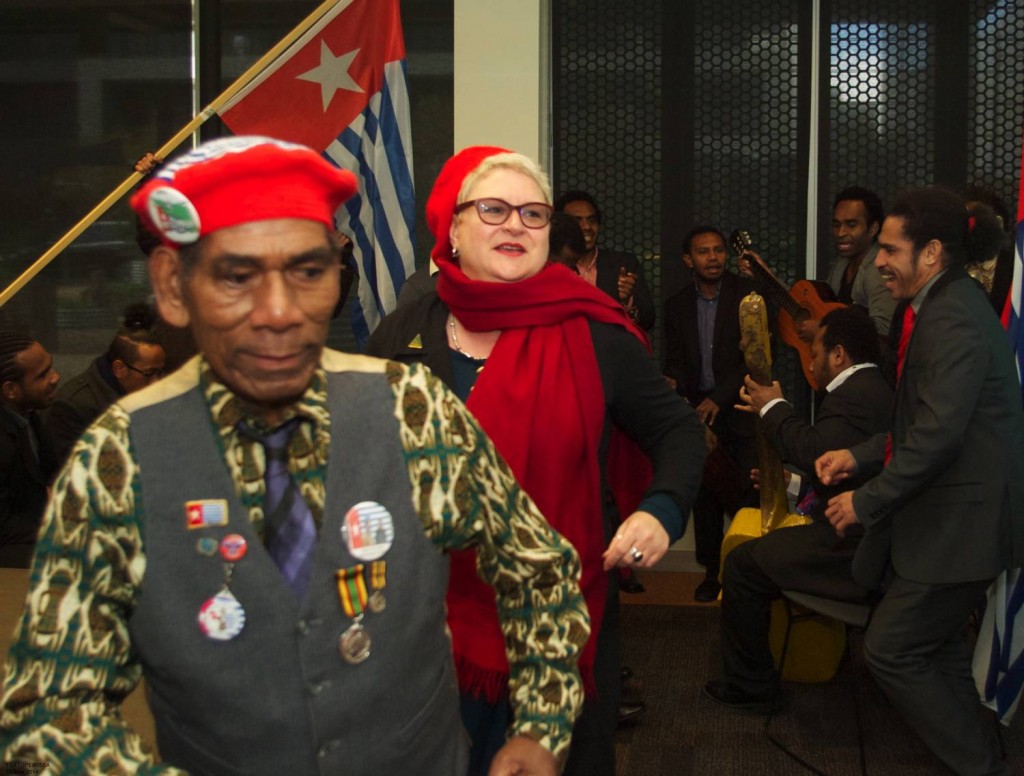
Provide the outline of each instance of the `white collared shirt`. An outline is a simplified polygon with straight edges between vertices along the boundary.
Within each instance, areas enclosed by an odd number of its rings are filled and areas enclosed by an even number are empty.
[[[842,371],[827,385],[825,389],[827,393],[831,393],[844,383],[850,376],[861,369],[873,367],[878,369],[877,364],[871,362],[862,362],[864,363],[855,364]],[[763,418],[768,411],[778,403],[788,401],[784,398],[777,398],[770,401],[763,406],[758,415]]]

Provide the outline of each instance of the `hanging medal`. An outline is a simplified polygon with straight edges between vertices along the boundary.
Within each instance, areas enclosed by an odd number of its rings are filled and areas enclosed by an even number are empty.
[[[377,502],[365,501],[358,503],[349,509],[342,520],[341,530],[342,538],[352,556],[361,561],[372,561],[381,558],[391,547],[394,540],[394,524],[391,514],[387,508]]]
[[[352,623],[340,637],[338,646],[341,657],[350,664],[358,664],[366,660],[370,655],[371,641],[369,633],[362,624],[368,600],[368,595],[363,572],[364,567],[361,563],[351,567],[336,570],[336,578],[339,597],[343,610],[347,616],[353,619]]]
[[[368,601],[368,606],[371,612],[376,613],[382,612],[386,606],[386,600],[384,594],[384,589],[386,585],[386,561],[382,560],[376,560],[371,565],[371,592]]]
[[[238,636],[244,628],[246,618],[244,609],[229,587],[233,568],[233,563],[226,563],[225,568],[225,579],[220,591],[201,605],[198,615],[198,624],[204,635],[213,640],[228,641]]]

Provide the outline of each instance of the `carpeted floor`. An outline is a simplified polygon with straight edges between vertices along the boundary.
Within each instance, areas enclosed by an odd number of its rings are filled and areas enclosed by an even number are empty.
[[[681,776],[687,774],[712,774],[752,776],[810,773],[776,748],[763,733],[764,717],[740,714],[712,702],[700,693],[704,682],[719,674],[718,607],[651,605],[623,606],[623,657],[636,673],[626,688],[638,692],[648,706],[648,712],[632,727],[620,732],[616,751],[619,776]],[[860,659],[860,638],[851,638],[852,658],[844,662],[834,680],[824,684],[784,684],[784,705],[771,724],[771,732],[806,761],[829,776],[854,776],[860,772],[852,689],[858,693],[864,725],[868,773],[877,776],[929,776],[949,773],[887,704]],[[1024,774],[1024,714],[1002,733],[1012,772]]]

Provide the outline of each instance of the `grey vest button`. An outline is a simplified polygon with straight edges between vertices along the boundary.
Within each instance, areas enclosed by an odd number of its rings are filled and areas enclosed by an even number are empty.
[[[323,625],[323,618],[311,618],[307,620],[303,618],[297,622],[296,627],[300,635],[307,635],[310,631]]]
[[[317,696],[324,690],[330,687],[332,681],[328,680],[323,680],[325,681],[311,683],[308,685],[308,689],[311,695]]]
[[[333,750],[339,746],[340,742],[337,740],[331,740],[324,743],[319,749],[317,754],[319,758],[327,758]]]

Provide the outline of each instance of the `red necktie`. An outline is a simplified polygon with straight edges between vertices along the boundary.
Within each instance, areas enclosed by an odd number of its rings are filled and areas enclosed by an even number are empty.
[[[915,313],[913,307],[908,304],[904,311],[902,326],[898,343],[897,364],[897,383],[901,379],[905,358],[906,352],[915,322]],[[887,466],[892,456],[892,437],[890,432],[887,440],[884,463]]]
[[[906,351],[913,329],[915,321],[915,313],[913,307],[908,304],[904,311],[903,320],[898,345],[897,382],[901,378],[905,357]]]

